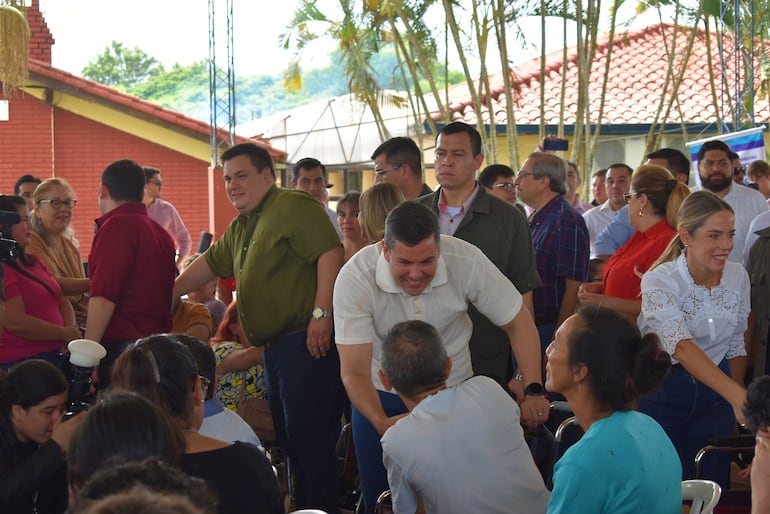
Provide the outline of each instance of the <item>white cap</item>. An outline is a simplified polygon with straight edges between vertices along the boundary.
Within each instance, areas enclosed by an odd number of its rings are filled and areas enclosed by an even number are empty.
[[[82,367],[94,367],[98,365],[101,359],[106,356],[106,349],[100,344],[94,341],[86,339],[75,339],[68,344],[68,348],[70,352],[70,362],[74,365]]]

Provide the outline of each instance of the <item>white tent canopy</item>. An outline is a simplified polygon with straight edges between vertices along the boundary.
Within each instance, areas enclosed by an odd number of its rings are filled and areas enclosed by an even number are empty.
[[[239,125],[236,129],[236,133],[249,137],[259,136],[268,141],[270,145],[287,153],[287,163],[293,163],[304,157],[315,157],[330,168],[352,168],[372,165],[370,156],[383,139],[375,123],[371,109],[352,94],[327,99],[321,100]],[[385,100],[379,107],[388,132],[386,137],[411,136],[417,134],[417,120],[423,120],[425,116],[422,112],[416,118],[406,92],[388,90],[383,93]],[[401,99],[402,108],[395,99]]]

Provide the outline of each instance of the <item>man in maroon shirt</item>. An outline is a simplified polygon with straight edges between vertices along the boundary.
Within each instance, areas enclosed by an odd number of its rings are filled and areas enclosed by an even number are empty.
[[[129,344],[139,338],[156,333],[168,332],[171,328],[172,291],[176,274],[174,241],[163,227],[150,218],[142,201],[145,183],[143,168],[131,160],[119,160],[108,165],[102,175],[98,199],[102,216],[96,220],[97,230],[89,256],[90,295],[85,337],[103,344],[107,350],[107,355],[100,364],[99,373],[100,387],[105,388],[109,381],[109,371],[115,359]]]

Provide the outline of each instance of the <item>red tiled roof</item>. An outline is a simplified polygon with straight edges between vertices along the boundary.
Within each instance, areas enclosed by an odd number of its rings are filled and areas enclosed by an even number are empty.
[[[76,76],[45,63],[34,59],[29,59],[30,79],[49,85],[50,84],[67,93],[82,97],[90,97],[97,101],[112,105],[121,110],[140,118],[151,119],[162,124],[169,124],[177,128],[208,137],[210,133],[210,124],[187,116],[97,82]],[[266,141],[258,138],[248,138],[236,135],[236,142],[253,142],[262,146],[268,150],[274,159],[285,158],[286,153],[269,145]],[[227,133],[223,130],[218,134],[223,140],[227,139]]]
[[[674,35],[674,25],[662,24],[647,27],[638,31],[616,35],[612,47],[611,66],[608,78],[602,124],[623,124],[632,125],[653,123],[661,101],[663,87],[668,66],[666,46],[671,47]],[[512,87],[514,91],[516,125],[540,125],[540,88],[545,87],[545,123],[556,125],[559,121],[562,81],[566,79],[565,124],[574,125],[578,94],[577,85],[578,62],[575,46],[567,50],[567,68],[563,68],[563,54],[562,50],[546,55],[545,82],[540,86],[540,58],[510,69]],[[714,123],[718,117],[713,104],[709,80],[705,31],[698,28],[686,73],[677,93],[681,115],[675,103],[667,120],[659,119],[660,123]],[[597,44],[589,83],[590,109],[595,113],[599,109],[609,37]],[[465,83],[449,88],[448,95],[452,120],[475,124],[477,119],[467,87]],[[506,124],[506,102],[502,72],[490,76],[495,124]],[[715,73],[715,80],[719,105],[733,96],[734,72],[731,60],[732,38],[727,34],[723,39],[728,69],[726,73],[727,88],[723,93],[720,74]],[[675,53],[679,61],[684,54],[692,28],[678,27]],[[770,105],[767,99],[756,96],[754,111],[756,121],[770,119]],[[712,61],[716,70],[719,66],[719,54],[716,35],[711,35]],[[755,66],[755,89],[759,85],[760,75],[759,57]],[[486,105],[480,114],[486,124],[491,117]],[[433,118],[440,122],[440,116],[434,113]]]

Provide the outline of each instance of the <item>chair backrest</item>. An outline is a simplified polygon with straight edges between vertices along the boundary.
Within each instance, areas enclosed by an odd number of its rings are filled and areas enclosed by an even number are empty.
[[[682,482],[682,496],[684,501],[692,501],[692,506],[689,514],[712,514],[714,508],[718,503],[721,496],[721,487],[715,482],[708,480],[692,479],[694,480],[686,480]]]

